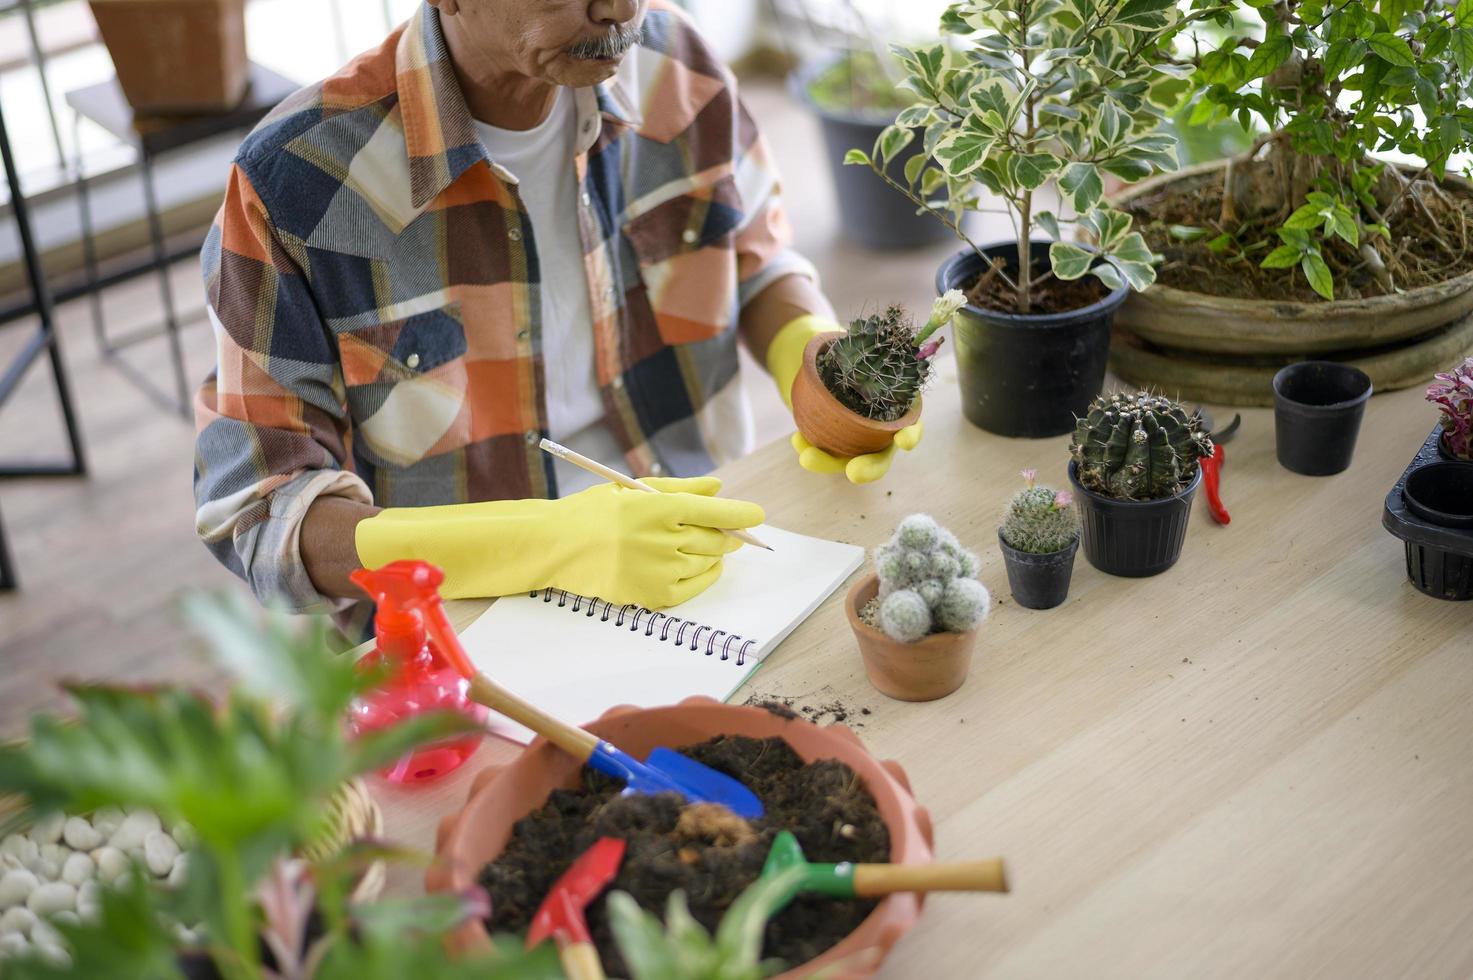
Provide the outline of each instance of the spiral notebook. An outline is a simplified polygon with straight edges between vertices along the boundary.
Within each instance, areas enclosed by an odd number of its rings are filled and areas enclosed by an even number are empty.
[[[499,683],[561,719],[582,725],[616,705],[657,706],[701,694],[725,701],[796,626],[809,617],[863,562],[864,549],[763,526],[753,532],[775,550],[744,547],[726,558],[723,575],[708,590],[679,606],[657,612],[552,590],[500,599],[460,635],[473,663]],[[493,715],[491,729],[518,742],[530,741],[529,730]]]

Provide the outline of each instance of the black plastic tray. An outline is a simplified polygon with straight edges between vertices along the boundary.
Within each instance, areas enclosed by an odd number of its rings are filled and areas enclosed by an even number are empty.
[[[1443,427],[1438,423],[1386,498],[1382,521],[1384,527],[1392,534],[1406,543],[1408,577],[1419,590],[1438,598],[1461,600],[1473,599],[1473,530],[1448,528],[1430,523],[1410,513],[1405,506],[1403,490],[1408,477],[1419,468],[1449,457],[1439,450]]]

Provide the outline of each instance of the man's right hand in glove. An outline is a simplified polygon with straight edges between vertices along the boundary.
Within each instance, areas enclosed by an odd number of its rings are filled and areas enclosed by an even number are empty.
[[[493,597],[552,587],[613,602],[661,608],[678,604],[708,588],[721,574],[723,557],[742,544],[718,529],[755,527],[764,521],[763,509],[753,503],[716,497],[721,481],[708,477],[692,479],[645,479],[659,494],[641,493],[606,483],[559,500],[525,499],[415,508],[389,508],[357,521],[354,536],[357,563],[373,569],[396,559],[422,559],[438,566],[446,573],[441,593],[447,598]],[[303,556],[315,584],[324,592],[340,578],[312,560],[313,515],[310,511],[303,532]]]

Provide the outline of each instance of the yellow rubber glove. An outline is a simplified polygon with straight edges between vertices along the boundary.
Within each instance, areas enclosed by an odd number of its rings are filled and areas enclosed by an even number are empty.
[[[606,483],[559,500],[524,499],[417,508],[389,508],[358,524],[354,541],[361,564],[372,569],[399,559],[419,559],[438,565],[446,575],[441,594],[447,598],[493,597],[551,587],[620,604],[632,603],[654,609],[678,604],[708,588],[722,574],[722,557],[742,544],[718,528],[753,528],[765,520],[761,507],[746,501],[716,498],[721,482],[710,477],[691,479],[649,478],[642,480],[662,493],[648,494]]]
[[[890,446],[880,452],[848,458],[834,456],[812,445],[799,433],[792,434],[791,443],[803,468],[816,473],[831,473],[844,472],[851,483],[860,484],[876,481],[888,472],[897,448],[908,451],[918,444],[923,433],[923,423],[919,420],[914,424],[897,432]],[[802,365],[804,349],[813,337],[825,333],[844,332],[841,326],[821,316],[808,314],[794,320],[783,327],[769,346],[766,359],[768,369],[777,385],[785,404],[791,409],[791,389]]]

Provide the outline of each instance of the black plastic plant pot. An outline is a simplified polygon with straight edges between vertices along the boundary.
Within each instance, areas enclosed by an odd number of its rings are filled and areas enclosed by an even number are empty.
[[[810,85],[836,62],[831,58],[804,65],[789,77],[790,93],[818,116],[821,124],[828,165],[837,197],[841,226],[845,239],[866,248],[878,250],[910,249],[938,244],[953,238],[953,233],[936,217],[916,214],[916,207],[906,196],[889,186],[867,167],[844,164],[844,157],[852,147],[870,153],[881,131],[895,119],[892,112],[843,112],[817,104],[810,94]],[[923,147],[919,131],[916,140],[887,165],[886,174],[904,186],[904,164]]]
[[[999,544],[1004,557],[1011,593],[1015,601],[1025,608],[1043,610],[1055,608],[1066,600],[1071,582],[1073,565],[1079,544],[1078,537],[1065,549],[1043,554],[1027,552],[1012,547],[999,531]]]
[[[1057,314],[1021,315],[988,310],[969,304],[958,311],[953,323],[959,380],[965,417],[983,430],[1009,437],[1043,438],[1069,433],[1103,385],[1114,315],[1129,293],[1124,286],[1088,307]],[[983,271],[983,260],[969,249],[953,256],[937,270],[937,293],[969,287]],[[1016,272],[1017,243],[998,243],[981,249],[988,257],[1003,258],[1011,275]],[[1032,242],[1034,268],[1048,268],[1048,242]]]
[[[1373,392],[1371,380],[1366,373],[1349,365],[1326,361],[1307,361],[1290,365],[1280,370],[1273,379],[1277,456],[1281,465],[1293,472],[1311,476],[1337,475],[1350,466],[1366,405]]]
[[[1195,492],[1201,481],[1200,466],[1188,485],[1172,497],[1148,501],[1117,500],[1088,490],[1079,481],[1077,463],[1071,461],[1068,474],[1074,487],[1081,521],[1081,538],[1086,557],[1094,567],[1107,574],[1125,577],[1150,577],[1166,571],[1178,561],[1183,547]]]
[[[1386,498],[1382,524],[1405,544],[1406,573],[1417,590],[1439,599],[1459,601],[1473,600],[1473,462],[1444,461],[1440,426],[1434,429]]]

